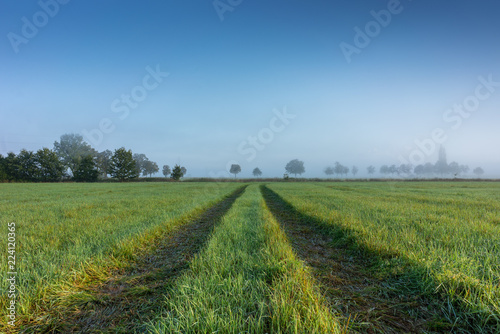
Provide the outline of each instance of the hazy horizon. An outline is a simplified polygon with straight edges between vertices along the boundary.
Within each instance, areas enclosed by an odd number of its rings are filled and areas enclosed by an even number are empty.
[[[324,177],[323,169],[337,161],[349,167],[357,165],[360,177],[366,174],[366,167],[383,165],[436,162],[439,145],[446,148],[448,161],[485,169],[484,177],[500,177],[500,152],[495,143],[500,143],[500,45],[498,41],[500,4],[492,0],[478,2],[462,1],[445,4],[428,0],[414,1],[290,1],[253,2],[247,1],[163,2],[95,1],[42,0],[0,3],[1,56],[0,154],[51,147],[65,133],[80,133],[92,147],[99,151],[124,147],[147,157],[161,166],[179,164],[186,167],[190,177],[230,176],[227,169],[230,164],[239,163],[243,170],[237,177],[250,177],[253,169],[258,166],[266,177],[282,177],[287,162],[293,159],[304,160],[306,171],[302,177]]]

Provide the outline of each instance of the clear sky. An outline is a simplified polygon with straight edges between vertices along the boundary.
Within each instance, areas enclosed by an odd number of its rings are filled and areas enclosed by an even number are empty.
[[[0,154],[50,147],[63,133],[81,133],[96,150],[115,149],[123,146],[135,153],[143,153],[159,165],[179,163],[187,167],[189,176],[219,176],[225,174],[227,164],[238,162],[242,168],[241,177],[250,176],[254,167],[260,167],[264,177],[282,176],[286,162],[297,157],[305,162],[306,177],[322,176],[324,167],[338,161],[348,166],[357,165],[363,173],[368,165],[395,164],[436,160],[438,144],[445,145],[449,160],[485,169],[487,175],[500,177],[500,4],[497,0],[467,1],[404,0],[400,1],[305,0],[105,1],[48,0],[34,1],[0,1]]]

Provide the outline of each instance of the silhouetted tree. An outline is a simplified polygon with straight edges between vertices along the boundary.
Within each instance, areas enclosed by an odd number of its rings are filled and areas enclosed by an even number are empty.
[[[148,160],[144,162],[144,166],[143,176],[149,175],[151,178],[151,176],[159,171],[159,168],[157,164],[156,163],[149,160]]]
[[[262,171],[257,167],[253,170],[252,174],[253,172],[253,176],[258,177],[262,175]]]
[[[367,167],[367,171],[369,175],[373,175],[375,173],[376,169],[373,165],[369,165],[371,166]]]
[[[232,164],[230,168],[230,172],[232,175],[233,173],[236,179],[236,175],[241,172],[241,168],[240,165],[236,164]]]
[[[334,174],[334,168],[332,167],[327,167],[324,169],[324,173],[328,176],[330,176]]]
[[[167,176],[171,174],[171,170],[169,166],[168,165],[164,165],[163,168],[162,172],[165,177],[169,177]]]
[[[296,175],[294,176],[296,177],[298,173],[300,175],[305,172],[304,162],[297,159],[295,159],[288,162],[288,163],[285,167],[285,169],[288,173]]]

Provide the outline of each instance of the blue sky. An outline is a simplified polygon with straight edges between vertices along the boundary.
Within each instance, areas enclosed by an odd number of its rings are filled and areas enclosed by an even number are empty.
[[[500,82],[500,46],[498,42],[500,5],[497,1],[347,1],[128,1],[10,1],[0,3],[0,154],[49,147],[64,133],[86,134],[87,141],[97,150],[114,149],[124,146],[136,153],[144,153],[159,165],[181,163],[191,176],[224,176],[227,165],[237,162],[243,167],[240,176],[250,176],[253,168],[259,166],[266,176],[281,176],[288,161],[297,157],[305,162],[307,177],[321,176],[324,167],[338,161],[348,166],[357,165],[363,173],[367,166],[436,160],[436,146],[444,144],[449,158],[472,167],[483,166],[488,175],[500,176]],[[437,129],[440,135],[433,139],[432,133]]]

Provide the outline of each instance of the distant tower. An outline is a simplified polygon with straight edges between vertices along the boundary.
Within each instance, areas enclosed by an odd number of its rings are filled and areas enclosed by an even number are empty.
[[[447,173],[448,171],[448,165],[447,161],[446,152],[443,146],[441,146],[439,150],[438,160],[435,165],[437,173],[442,175]]]

